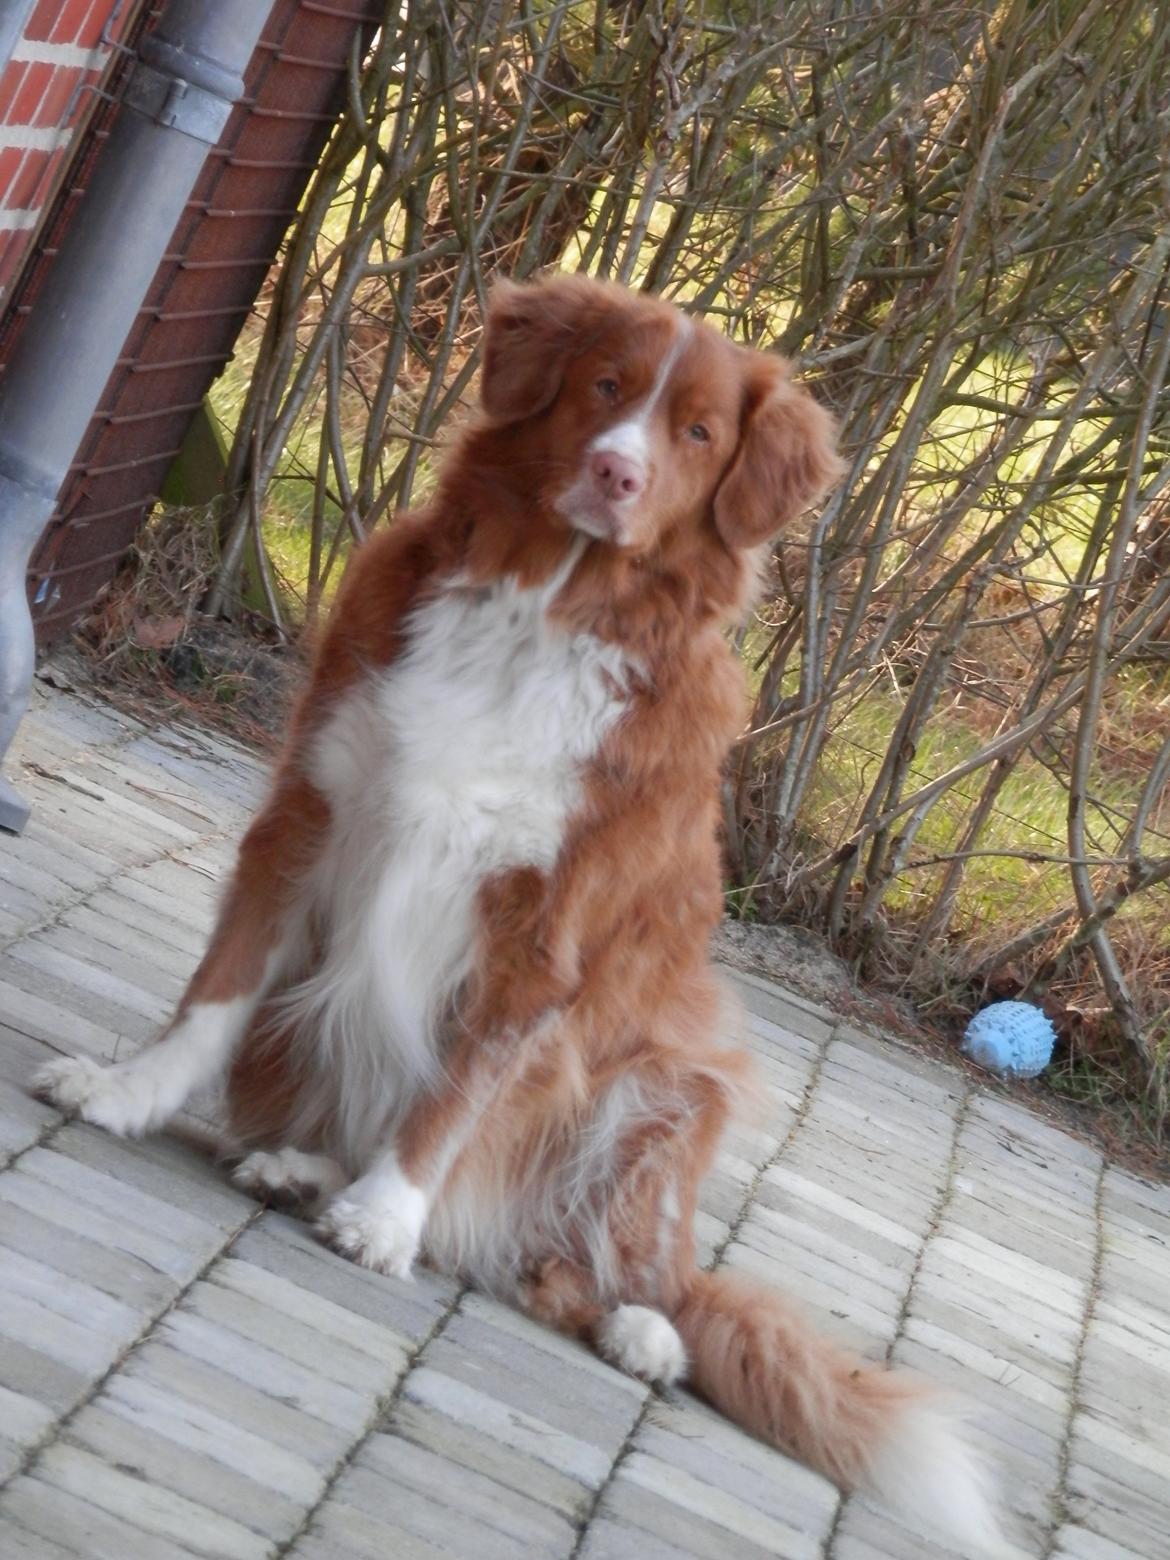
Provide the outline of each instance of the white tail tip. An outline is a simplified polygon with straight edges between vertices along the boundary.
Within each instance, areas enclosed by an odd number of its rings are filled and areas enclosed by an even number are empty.
[[[892,1511],[916,1524],[924,1524],[973,1560],[1013,1554],[1001,1526],[996,1481],[989,1466],[968,1440],[962,1411],[946,1399],[922,1397],[903,1403],[887,1442],[872,1467],[870,1490]]]

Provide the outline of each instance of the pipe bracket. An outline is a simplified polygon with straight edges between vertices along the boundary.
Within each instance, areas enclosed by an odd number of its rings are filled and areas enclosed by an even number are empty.
[[[234,103],[189,81],[140,61],[136,67],[124,95],[124,105],[164,127],[173,129],[210,145],[215,145],[219,140]]]

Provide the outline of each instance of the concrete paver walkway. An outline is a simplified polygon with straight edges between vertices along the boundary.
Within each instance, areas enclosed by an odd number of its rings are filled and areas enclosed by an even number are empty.
[[[169,1137],[128,1144],[62,1118],[25,1091],[33,1067],[58,1051],[108,1058],[145,1042],[167,1014],[200,950],[220,881],[263,776],[254,757],[201,731],[153,730],[71,696],[41,691],[19,740],[15,776],[37,804],[27,835],[0,842],[0,1558],[17,1560],[299,1557],[303,1560],[508,1560],[512,1557],[913,1560],[945,1551],[739,1432],[683,1393],[665,1399],[515,1314],[424,1271],[413,1285],[362,1272],[317,1245],[301,1222],[252,1203],[200,1154]],[[698,1227],[704,1258],[757,1274],[805,1299],[825,1327],[873,1357],[888,1357],[952,1383],[981,1407],[981,1433],[1001,1464],[1018,1554],[1050,1560],[1153,1560],[1170,1555],[1170,1194],[1108,1164],[1100,1154],[946,1068],[858,1031],[767,983],[736,977],[769,1095],[760,1123],[732,1140],[707,1188]]]

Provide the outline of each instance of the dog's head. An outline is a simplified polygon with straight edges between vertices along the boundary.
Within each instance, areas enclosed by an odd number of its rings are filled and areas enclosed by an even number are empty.
[[[486,323],[481,399],[489,425],[508,429],[519,482],[531,482],[541,505],[571,527],[620,550],[647,551],[672,531],[708,526],[729,550],[751,548],[766,540],[824,494],[840,476],[832,417],[791,380],[784,359],[742,348],[659,299],[580,276],[558,275],[532,284],[497,283]]]

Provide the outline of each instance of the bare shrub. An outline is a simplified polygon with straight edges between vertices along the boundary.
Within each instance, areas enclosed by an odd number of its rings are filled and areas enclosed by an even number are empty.
[[[1121,1065],[1157,1081],[1165,1051],[1167,842],[1170,462],[1168,458],[1170,10],[1132,0],[1010,0],[986,7],[810,0],[790,6],[458,3],[392,5],[368,59],[354,62],[347,106],[274,278],[230,466],[231,513],[212,608],[230,606],[249,536],[261,540],[264,501],[296,433],[307,506],[306,613],[313,618],[344,547],[426,484],[431,446],[473,377],[484,293],[492,273],[578,266],[668,294],[752,342],[793,356],[840,418],[850,478],[819,515],[781,547],[776,588],[743,638],[755,705],[726,786],[733,904],[741,913],[816,923],[868,976],[969,1003],[989,989],[1068,999],[1091,982],[1103,989]],[[279,621],[286,603],[269,576],[269,611]]]

